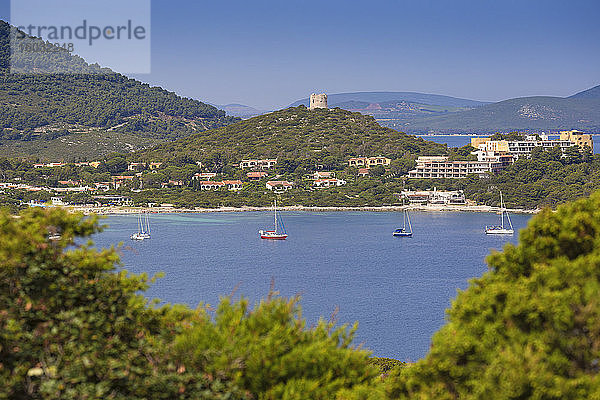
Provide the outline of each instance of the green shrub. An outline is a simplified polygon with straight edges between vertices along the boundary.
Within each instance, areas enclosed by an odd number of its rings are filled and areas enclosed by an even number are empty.
[[[472,280],[468,289],[459,294],[448,313],[449,321],[433,338],[430,354],[413,366],[395,371],[388,381],[388,393],[391,398],[420,399],[600,399],[600,191],[590,197],[559,207],[556,212],[546,209],[532,219],[527,228],[521,231],[518,246],[506,245],[503,251],[493,253],[488,258],[490,269],[482,278]]]

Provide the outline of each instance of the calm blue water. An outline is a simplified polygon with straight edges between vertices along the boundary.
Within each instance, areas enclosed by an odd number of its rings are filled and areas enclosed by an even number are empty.
[[[450,135],[417,135],[423,139],[433,141],[437,143],[446,144],[450,147],[461,147],[465,145],[470,144],[471,137],[480,137],[481,135],[466,136]],[[600,134],[595,134],[592,136],[594,145],[594,154],[600,154]],[[558,139],[560,135],[549,135],[549,139]]]
[[[458,289],[466,288],[468,279],[482,275],[487,269],[484,259],[491,249],[499,249],[508,241],[515,242],[517,237],[491,237],[483,234],[483,227],[498,220],[498,215],[482,213],[411,213],[414,235],[410,238],[398,238],[390,235],[402,222],[401,213],[351,212],[313,213],[307,212],[285,212],[283,216],[290,237],[285,241],[267,241],[258,239],[257,230],[270,225],[272,214],[264,212],[243,213],[165,214],[151,216],[152,240],[134,243],[127,238],[136,228],[136,216],[110,216],[105,221],[111,227],[94,238],[99,248],[124,241],[122,258],[124,268],[132,272],[165,272],[166,276],[153,285],[147,293],[148,297],[195,306],[201,301],[216,304],[220,295],[228,295],[239,285],[235,296],[242,294],[254,302],[267,295],[272,277],[281,294],[287,296],[301,294],[304,314],[310,325],[322,316],[328,319],[337,306],[339,323],[359,322],[356,344],[362,343],[376,355],[415,361],[426,354],[432,334],[444,323],[445,311]],[[515,230],[524,227],[530,215],[513,215],[512,219]]]

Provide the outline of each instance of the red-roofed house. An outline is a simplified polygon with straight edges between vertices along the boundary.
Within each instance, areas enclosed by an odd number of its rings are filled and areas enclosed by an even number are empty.
[[[335,176],[335,172],[327,171],[318,171],[313,173],[313,179],[318,180],[316,179],[321,179],[334,178]]]
[[[129,181],[130,183],[134,178],[134,176],[112,176],[112,180],[114,188],[117,189],[121,187],[125,183]]]
[[[370,172],[368,168],[359,168],[358,171],[358,176],[363,177],[367,176],[371,173]]]
[[[73,186],[79,185],[80,183],[79,181],[67,180],[66,181],[62,180],[57,182],[62,185]]]
[[[260,172],[256,171],[254,172],[248,172],[247,175],[248,179],[251,180],[259,180],[263,178],[268,176],[268,173],[266,172]]]
[[[216,173],[209,172],[205,173],[195,173],[192,179],[198,179],[209,180],[217,175]]]

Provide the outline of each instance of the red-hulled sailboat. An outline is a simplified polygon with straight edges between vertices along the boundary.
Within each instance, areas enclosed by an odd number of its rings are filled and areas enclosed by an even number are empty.
[[[288,236],[285,230],[285,227],[282,220],[280,215],[278,219],[277,205],[275,199],[274,206],[274,225],[273,229],[269,230],[260,230],[259,232],[261,239],[285,240]]]

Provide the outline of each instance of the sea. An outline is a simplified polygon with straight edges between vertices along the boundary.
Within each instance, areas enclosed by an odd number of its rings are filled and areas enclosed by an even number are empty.
[[[416,136],[421,137],[425,140],[433,141],[437,143],[446,144],[450,147],[461,147],[465,145],[470,144],[471,138],[476,137],[485,137],[482,135],[418,135]],[[600,134],[592,134],[592,138],[594,146],[594,150],[593,150],[595,154],[600,154]],[[558,139],[560,135],[548,135],[549,139],[554,140]]]
[[[321,318],[351,325],[358,322],[354,345],[370,350],[374,356],[389,357],[407,361],[415,361],[425,356],[429,348],[432,335],[445,323],[446,311],[459,290],[467,288],[471,279],[482,276],[487,270],[485,259],[490,252],[517,241],[518,235],[491,236],[484,234],[484,226],[499,223],[499,215],[491,213],[459,212],[414,212],[410,214],[414,235],[409,238],[392,236],[392,232],[402,224],[402,212],[281,212],[289,237],[286,241],[260,240],[257,230],[271,227],[273,214],[266,212],[175,214],[151,214],[150,221],[152,239],[139,242],[130,241],[129,236],[136,230],[137,216],[108,216],[102,221],[108,227],[93,238],[98,248],[120,245],[122,268],[134,273],[163,274],[144,294],[151,299],[159,299],[163,303],[183,303],[195,308],[201,302],[216,305],[222,296],[245,297],[253,304],[268,296],[271,281],[281,296],[301,296],[300,305],[308,326],[314,325]],[[531,215],[512,215],[511,220],[516,232],[527,224]]]

